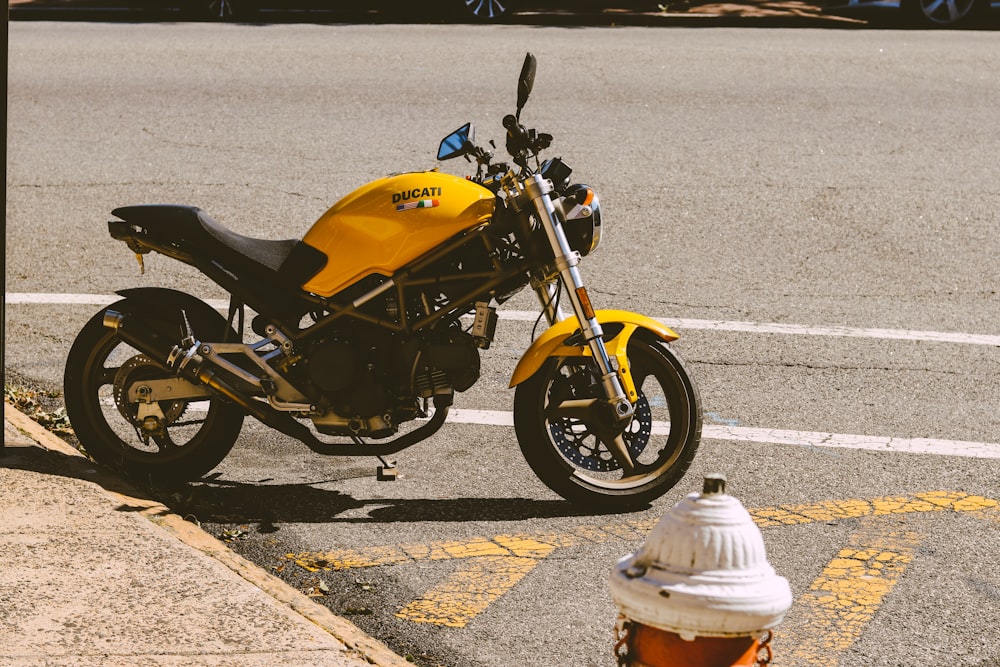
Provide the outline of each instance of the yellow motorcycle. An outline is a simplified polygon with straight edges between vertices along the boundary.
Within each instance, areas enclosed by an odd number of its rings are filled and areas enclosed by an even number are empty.
[[[388,176],[357,189],[330,208],[301,239],[265,240],[234,234],[196,207],[176,205],[128,206],[114,210],[109,232],[135,252],[139,262],[152,250],[195,267],[231,294],[228,318],[196,297],[167,288],[136,288],[117,292],[123,299],[96,314],[77,336],[67,360],[64,383],[67,413],[83,446],[94,459],[134,477],[162,482],[197,479],[218,465],[233,447],[246,414],[325,455],[380,457],[380,476],[392,477],[395,469],[384,458],[429,437],[444,424],[455,393],[469,389],[480,378],[480,353],[490,347],[498,320],[497,307],[527,285],[537,293],[548,328],[529,344],[513,373],[515,431],[523,455],[541,480],[563,498],[598,511],[622,511],[642,507],[674,486],[686,471],[700,442],[701,416],[698,392],[669,343],[679,336],[652,318],[625,311],[594,309],[580,273],[580,260],[598,247],[603,229],[599,200],[592,187],[570,183],[571,169],[559,159],[539,159],[553,138],[521,124],[520,115],[534,84],[536,60],[528,53],[519,78],[516,114],[503,118],[510,163],[495,160],[494,152],[476,144],[471,123],[442,139],[438,160],[462,157],[476,165],[476,175],[464,179],[435,170]]]

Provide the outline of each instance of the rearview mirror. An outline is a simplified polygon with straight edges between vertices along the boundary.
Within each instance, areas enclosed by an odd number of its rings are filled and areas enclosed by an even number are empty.
[[[517,117],[525,104],[532,90],[535,77],[536,67],[536,59],[529,51],[526,55],[519,78],[517,96]]]
[[[438,160],[447,160],[465,154],[468,150],[468,146],[474,142],[474,127],[468,123],[444,138],[441,142],[437,157]]]

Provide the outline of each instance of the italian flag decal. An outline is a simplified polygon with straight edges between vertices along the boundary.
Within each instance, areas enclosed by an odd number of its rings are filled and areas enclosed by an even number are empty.
[[[439,199],[425,199],[397,205],[397,212],[422,208],[430,208],[439,206],[440,204]]]

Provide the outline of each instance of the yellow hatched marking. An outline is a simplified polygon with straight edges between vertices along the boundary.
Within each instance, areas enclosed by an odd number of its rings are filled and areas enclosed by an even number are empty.
[[[412,560],[406,551],[405,547],[393,546],[370,547],[363,550],[346,549],[328,553],[316,553],[286,554],[285,558],[293,561],[307,571],[314,572],[322,569],[333,570],[389,565]]]
[[[819,576],[795,603],[777,632],[775,655],[780,656],[790,664],[806,665],[810,667],[837,667],[840,655],[856,641],[912,560],[914,551],[921,540],[920,534],[905,531],[889,532],[879,529],[875,519],[867,519],[864,525],[850,537],[849,546],[842,549],[824,568]]]
[[[947,510],[961,512],[981,510],[998,506],[998,502],[993,499],[956,492],[935,491],[905,496],[880,498],[869,501],[857,499],[750,509],[749,511],[755,522],[760,528],[831,521],[881,515],[939,511]]]
[[[445,559],[476,558],[484,556],[500,556],[510,554],[507,550],[493,541],[484,539],[466,541],[445,543],[441,545],[442,551],[448,556],[441,555],[440,559]]]
[[[395,616],[418,623],[427,623],[458,628],[464,627],[475,617],[524,578],[540,561],[535,558],[512,556],[484,556],[470,559],[463,568],[450,575],[446,580],[400,610]]]
[[[554,549],[555,545],[536,540],[530,537],[508,536],[498,536],[493,540],[507,549],[516,556],[542,559],[549,555]]]
[[[398,617],[420,622],[462,627],[520,581],[543,559],[557,549],[582,545],[624,541],[636,544],[642,541],[659,520],[655,518],[628,521],[607,525],[578,526],[564,532],[542,532],[502,535],[488,539],[480,537],[463,540],[291,554],[285,557],[310,572],[394,565],[423,561],[467,560],[469,564],[451,575],[446,581],[400,611]],[[855,499],[749,509],[754,521],[761,528],[796,525],[899,514],[942,511],[973,512],[995,522],[1000,514],[1000,503],[993,499],[956,492],[933,491],[906,496],[878,498],[871,500]],[[890,558],[886,561],[875,560],[869,569],[890,572],[901,563]],[[867,552],[865,548],[839,554],[842,566],[857,560]],[[883,597],[891,587],[878,591],[876,582],[867,588]],[[848,579],[833,577],[828,586],[843,585],[832,583]]]
[[[298,554],[286,554],[285,558],[291,560],[304,569],[311,572],[322,570],[339,570],[390,565],[423,560],[447,560],[485,556],[510,555],[509,551],[496,542],[482,538],[474,538],[470,540],[439,542],[427,544],[371,547],[363,550],[347,549],[324,552],[306,552]]]
[[[599,544],[615,541],[640,542],[651,531],[657,519],[629,521],[603,526],[580,526],[563,533],[539,532],[455,541],[437,542],[422,544],[378,546],[362,549],[344,549],[325,552],[308,552],[285,556],[308,571],[335,570],[392,565],[421,560],[443,560],[508,555],[544,558],[554,548],[571,547],[586,543]],[[935,491],[915,494],[911,496],[888,497],[871,500],[854,499],[806,504],[755,508],[749,510],[756,524],[762,528],[823,522],[892,514],[939,511],[974,512],[997,509],[1000,503],[993,499],[956,492]],[[534,552],[545,553],[536,557]]]

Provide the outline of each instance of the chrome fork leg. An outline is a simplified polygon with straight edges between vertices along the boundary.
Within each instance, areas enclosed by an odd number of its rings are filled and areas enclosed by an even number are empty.
[[[581,330],[590,348],[601,375],[606,397],[614,409],[617,422],[627,423],[635,412],[627,397],[616,370],[612,365],[603,342],[603,331],[592,308],[577,267],[581,256],[570,248],[554,205],[549,195],[552,189],[551,182],[536,174],[526,184],[526,191],[546,232],[555,257],[555,263],[563,283],[566,287],[571,304],[581,326]]]

